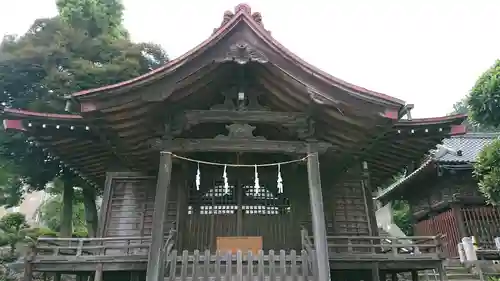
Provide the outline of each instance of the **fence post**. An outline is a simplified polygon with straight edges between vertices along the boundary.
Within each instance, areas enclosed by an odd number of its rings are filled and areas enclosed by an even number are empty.
[[[500,237],[495,237],[494,240],[495,246],[497,250],[500,250]]]
[[[463,243],[458,243],[457,248],[458,246],[458,250],[460,261],[461,263],[465,263],[466,259],[466,257]]]
[[[470,237],[463,237],[462,240],[462,244],[464,249],[466,261],[477,261],[477,255],[474,247],[472,238]]]

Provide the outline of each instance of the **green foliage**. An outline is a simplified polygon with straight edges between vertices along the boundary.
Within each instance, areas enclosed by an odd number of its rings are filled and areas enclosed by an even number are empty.
[[[1,242],[0,246],[10,246],[10,255],[13,256],[15,252],[17,244],[25,240],[26,235],[26,231],[29,227],[26,222],[26,219],[24,215],[20,213],[10,213],[0,218],[0,242]]]
[[[77,28],[87,31],[92,38],[102,34],[107,34],[114,38],[123,38],[129,36],[122,24],[124,7],[121,0],[57,0],[57,5],[60,17],[71,26]]]
[[[43,203],[40,207],[40,219],[42,223],[52,230],[57,231],[61,230],[61,218],[60,214],[62,210],[62,196],[59,194]],[[77,232],[86,231],[85,211],[84,204],[80,201],[73,201],[73,214],[72,221],[73,229]]]
[[[23,194],[22,183],[21,179],[12,172],[12,169],[8,163],[0,163],[0,206],[5,206],[6,208],[10,208],[19,204],[22,199]]]
[[[483,195],[487,198],[488,202],[494,205],[500,204],[500,140],[496,139],[491,143],[483,148],[483,149],[479,154],[474,165],[474,172],[475,176],[479,179],[479,189]]]
[[[40,237],[56,237],[58,236],[57,232],[54,231],[48,228],[31,228],[28,232],[28,236],[34,240],[35,240]]]
[[[497,131],[494,127],[488,126],[481,124],[480,124],[475,121],[470,117],[471,113],[469,109],[468,101],[468,97],[465,98],[457,102],[453,105],[453,111],[448,115],[457,114],[465,114],[469,115],[467,119],[464,123],[464,125],[466,125],[468,133],[469,132],[492,132]]]
[[[392,202],[393,216],[394,222],[405,234],[409,236],[413,235],[413,226],[411,222],[410,215],[411,217],[409,205],[406,201],[398,200],[394,200],[396,201]]]
[[[60,113],[64,112],[65,102],[63,96],[82,90],[120,82],[138,76],[156,68],[165,63],[168,59],[163,49],[157,45],[148,43],[133,43],[128,39],[127,32],[122,24],[123,6],[120,0],[57,0],[59,15],[53,18],[44,18],[35,20],[30,29],[20,37],[9,35],[4,37],[0,45],[0,100],[5,106],[47,112]],[[27,141],[26,136],[20,133],[7,133],[2,130],[0,134],[0,166],[9,167],[9,181],[5,184],[0,177],[0,205],[17,205],[22,197],[21,184],[26,184],[32,190],[43,190],[49,182],[60,177],[65,183],[74,182],[73,174],[60,165],[59,161],[50,157],[40,148]]]
[[[497,60],[493,66],[492,66],[480,76],[470,93],[468,100],[468,104],[470,111],[470,117],[476,122],[485,126],[496,127],[500,126],[500,60]]]

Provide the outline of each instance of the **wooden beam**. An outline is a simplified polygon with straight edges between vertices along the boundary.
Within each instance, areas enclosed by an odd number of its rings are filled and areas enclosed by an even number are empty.
[[[294,141],[280,141],[260,139],[180,139],[166,140],[159,138],[151,140],[150,144],[153,148],[161,151],[182,152],[240,152],[263,153],[273,153],[271,152],[282,153],[308,154],[307,144],[306,142]],[[316,150],[317,153],[324,153],[331,147],[331,143],[322,142],[318,142]]]
[[[172,155],[169,153],[162,152],[160,154],[160,160],[154,206],[152,232],[152,239],[149,252],[146,277],[146,281],[156,281],[164,279],[163,272],[165,265],[165,263],[161,256],[164,240],[164,229],[167,210],[168,198],[171,187]]]
[[[306,124],[308,118],[307,114],[299,112],[279,112],[255,110],[235,111],[237,110],[189,110],[184,112],[183,117],[185,121],[188,125],[193,125],[205,123],[233,123],[237,122],[250,123],[260,123],[275,124],[288,125],[297,124],[299,125]]]
[[[320,176],[319,157],[315,147],[308,143],[307,148],[309,155],[307,162],[308,177],[309,193],[311,208],[314,245],[316,252],[316,258],[318,270],[318,280],[330,280],[330,269],[328,253],[328,248],[326,232],[324,208],[323,207],[323,200]]]

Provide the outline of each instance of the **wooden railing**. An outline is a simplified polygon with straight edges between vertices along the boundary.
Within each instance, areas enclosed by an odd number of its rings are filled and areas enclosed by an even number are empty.
[[[160,253],[160,264],[164,264],[166,266],[162,266],[158,267],[160,272],[159,272],[158,276],[163,276],[164,274],[164,269],[169,267],[170,265],[168,259],[167,259],[170,255],[173,249],[175,242],[175,237],[176,231],[173,229],[171,229],[168,236],[165,239],[164,244]]]
[[[318,270],[316,266],[314,266],[316,256],[314,246],[311,238],[308,234],[307,230],[303,227],[301,229],[301,235],[302,247],[304,251],[306,251],[308,258],[308,266],[310,271],[315,273],[316,276],[317,274],[317,270]]]
[[[151,237],[116,237],[94,238],[64,238],[41,237],[37,241],[34,247],[33,252],[35,258],[51,259],[58,259],[62,258],[67,259],[77,258],[86,259],[90,259],[102,256],[122,256],[143,255],[147,255],[151,241]]]
[[[370,257],[374,260],[384,259],[385,260],[414,259],[431,260],[437,260],[441,259],[441,248],[440,237],[436,236],[419,236],[397,237],[361,236],[327,236],[327,242],[330,259],[342,259],[362,255],[366,258]],[[314,249],[314,241],[313,237],[308,235],[304,228],[301,233],[303,249],[310,253]]]
[[[308,267],[309,256],[304,249],[299,254],[294,250],[287,253],[282,249],[278,254],[271,250],[266,253],[261,250],[256,253],[239,251],[235,253],[218,251],[215,255],[209,251],[201,252],[197,250],[192,253],[185,251],[179,253],[173,249],[167,259],[168,265],[165,275],[165,281],[178,280],[176,281],[197,280],[201,278],[209,281],[211,277],[215,280],[257,280],[267,280],[267,276],[271,280],[316,280],[311,273]]]

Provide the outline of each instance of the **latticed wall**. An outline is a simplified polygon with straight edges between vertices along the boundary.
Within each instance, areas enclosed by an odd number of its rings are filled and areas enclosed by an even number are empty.
[[[500,211],[498,207],[494,206],[464,206],[460,208],[461,215],[464,221],[465,236],[473,236],[477,237],[477,242],[486,247],[493,247],[494,243],[493,239],[496,237],[500,237]]]
[[[183,249],[193,250],[198,249],[210,249],[215,250],[215,242],[217,237],[226,236],[262,236],[264,250],[274,250],[294,248],[300,244],[300,240],[294,239],[297,235],[289,235],[293,232],[299,233],[299,226],[292,220],[291,207],[289,200],[282,195],[275,194],[264,187],[260,188],[258,194],[252,186],[229,186],[227,190],[221,185],[216,185],[201,196],[195,196],[196,192],[192,187],[188,202],[190,203],[187,210],[186,227]]]

